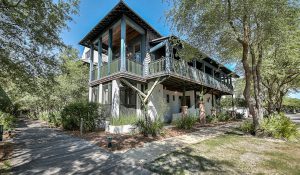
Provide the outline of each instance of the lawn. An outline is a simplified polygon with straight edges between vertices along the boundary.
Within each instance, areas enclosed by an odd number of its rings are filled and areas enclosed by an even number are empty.
[[[154,172],[161,174],[300,174],[300,142],[288,142],[277,140],[240,135],[230,134],[219,136],[187,147],[181,150],[176,151],[161,157],[152,162],[145,164],[146,168]]]

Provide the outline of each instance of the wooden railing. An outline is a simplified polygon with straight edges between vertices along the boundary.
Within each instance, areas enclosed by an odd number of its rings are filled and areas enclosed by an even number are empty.
[[[205,85],[220,90],[230,92],[232,92],[232,86],[228,84],[222,82],[216,79],[210,75],[203,72],[195,68],[190,66],[184,61],[172,59],[170,66],[170,73],[181,76],[185,78],[187,78],[191,80],[200,82]],[[166,63],[165,59],[161,59],[151,62],[149,65],[149,75],[153,75],[166,72]]]
[[[94,68],[94,69],[92,72],[92,80],[96,80],[110,75],[115,73],[120,72],[121,61],[120,59],[116,59],[112,61],[110,65],[110,72],[108,69],[108,64],[106,63],[100,67],[100,77],[98,77],[98,68]],[[137,75],[142,76],[143,74],[143,66],[142,64],[135,61],[134,60],[126,59],[126,71]]]
[[[164,72],[165,70],[165,59],[161,59],[157,60],[150,62],[149,67],[149,74],[152,75],[158,73]]]
[[[141,76],[143,75],[143,65],[140,63],[136,61],[128,59],[126,59],[126,68],[127,72],[133,73]]]

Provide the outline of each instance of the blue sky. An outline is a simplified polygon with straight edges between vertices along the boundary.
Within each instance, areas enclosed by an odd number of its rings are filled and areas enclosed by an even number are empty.
[[[79,8],[79,15],[73,16],[73,21],[69,22],[68,25],[70,29],[68,30],[64,30],[61,35],[62,38],[67,45],[70,45],[78,49],[82,54],[83,47],[78,44],[81,39],[111,10],[120,0],[81,0]],[[165,36],[169,35],[171,34],[170,27],[166,24],[165,17],[165,12],[170,8],[168,4],[162,0],[124,0],[128,6],[132,8],[136,12],[160,33]],[[300,98],[300,93],[291,93],[290,96],[294,98]],[[233,66],[235,65],[227,65],[230,69],[234,69]]]
[[[69,29],[70,27],[69,31],[66,30],[62,32],[61,36],[67,45],[71,45],[78,49],[82,52],[84,48],[78,44],[81,39],[114,7],[120,0],[81,0],[79,8],[79,15],[73,16],[73,21],[68,23]],[[170,34],[170,27],[167,26],[165,20],[165,11],[169,8],[168,3],[162,2],[162,0],[125,0],[125,3],[141,16],[145,20],[151,25],[160,33],[165,36]]]

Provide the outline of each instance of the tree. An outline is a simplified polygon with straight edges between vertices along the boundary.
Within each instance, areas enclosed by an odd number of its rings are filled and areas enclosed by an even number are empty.
[[[292,90],[296,90],[300,88],[300,50],[299,52],[300,44],[300,29],[296,29],[292,31],[288,29],[285,34],[286,36],[285,38],[277,41],[270,47],[269,51],[266,55],[267,59],[264,60],[263,65],[264,68],[262,72],[262,82],[266,90],[266,100],[267,110],[269,114],[275,112],[273,111],[281,112],[283,100],[283,97],[287,95],[288,92]]]
[[[46,78],[37,78],[35,87],[33,91],[29,91],[23,92],[14,82],[10,82],[3,87],[6,91],[10,98],[12,102],[19,105],[21,109],[30,110],[37,114],[43,111],[57,111],[61,110],[64,106],[72,102],[79,101],[86,101],[88,94],[88,69],[86,64],[85,66],[78,56],[78,51],[71,48],[67,48],[62,50],[57,59],[60,60],[58,63],[60,71],[56,72],[53,80],[50,81]]]
[[[253,118],[253,122],[257,131],[261,120],[263,116],[262,104],[263,98],[261,81],[261,75],[262,61],[265,55],[268,51],[268,46],[272,45],[274,37],[277,39],[283,37],[281,29],[287,26],[298,26],[299,6],[298,1],[280,0],[276,1],[258,0],[247,1],[245,0],[208,1],[200,0],[169,0],[173,6],[167,15],[169,20],[176,31],[187,38],[188,43],[196,47],[206,51],[215,51],[221,57],[226,60],[232,60],[241,61],[244,69],[245,85],[243,94],[250,112]]]
[[[8,82],[12,81],[17,85],[22,85],[23,89],[35,87],[37,78],[51,77],[58,70],[58,60],[56,59],[55,52],[63,47],[64,45],[59,35],[62,30],[63,29],[67,28],[67,21],[72,20],[71,15],[77,13],[78,4],[78,0],[60,0],[56,2],[52,0],[0,0],[0,63],[1,67],[0,76],[0,81],[8,83]]]

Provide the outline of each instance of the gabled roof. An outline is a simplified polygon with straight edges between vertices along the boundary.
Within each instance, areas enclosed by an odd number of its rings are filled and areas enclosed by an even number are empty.
[[[123,14],[130,18],[134,21],[138,23],[142,28],[150,30],[152,32],[158,36],[156,37],[161,37],[162,35],[158,32],[150,25],[135,12],[124,2],[122,0],[102,19],[82,40],[78,43],[84,46],[89,47],[89,44],[103,32],[115,22],[121,18]]]

